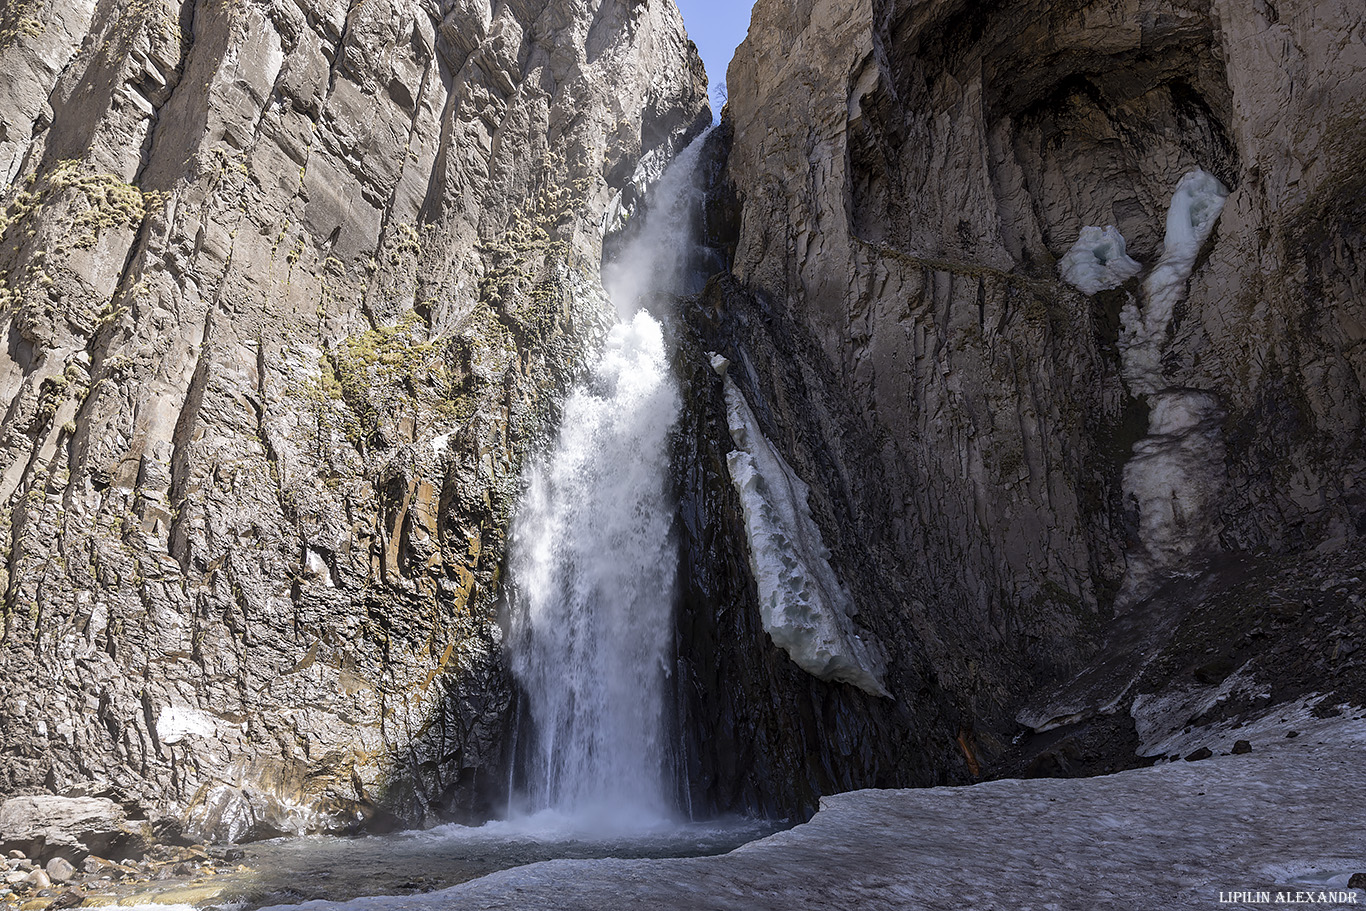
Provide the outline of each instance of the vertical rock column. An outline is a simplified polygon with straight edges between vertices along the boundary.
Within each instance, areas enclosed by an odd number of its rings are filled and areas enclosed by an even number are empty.
[[[0,176],[5,177],[0,312],[9,341],[1,358],[0,483],[7,551],[0,665],[0,788],[108,793],[149,816],[179,819],[194,838],[234,838],[486,812],[500,757],[508,685],[497,659],[496,601],[508,515],[524,450],[553,423],[556,402],[601,330],[605,304],[597,277],[606,211],[645,156],[667,155],[706,114],[704,77],[673,4],[395,0],[101,4],[25,0],[0,14]]]

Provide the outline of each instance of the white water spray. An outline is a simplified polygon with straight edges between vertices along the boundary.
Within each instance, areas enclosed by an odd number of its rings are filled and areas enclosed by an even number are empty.
[[[677,558],[670,531],[675,511],[669,492],[669,435],[679,413],[680,399],[661,325],[643,306],[650,292],[676,289],[693,244],[691,209],[698,195],[692,183],[706,133],[677,156],[652,192],[652,207],[640,229],[602,279],[620,316],[590,377],[566,400],[559,436],[548,456],[531,467],[528,488],[514,522],[511,548],[512,598],[509,644],[513,672],[526,695],[533,729],[526,770],[527,810],[556,810],[594,828],[625,829],[657,824],[669,818],[671,786],[667,779],[666,682],[671,660]]]

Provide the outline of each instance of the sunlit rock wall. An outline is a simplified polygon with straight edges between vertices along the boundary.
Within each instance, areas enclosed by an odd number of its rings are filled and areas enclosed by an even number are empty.
[[[484,812],[500,755],[509,684],[496,660],[496,591],[518,466],[603,323],[598,269],[606,212],[647,155],[662,156],[707,120],[704,75],[672,2],[438,0],[102,2],[23,0],[0,11],[0,178],[4,183],[0,307],[6,343],[0,357],[3,634],[0,638],[0,789],[110,795],[142,815],[181,823],[193,838],[237,838]]]

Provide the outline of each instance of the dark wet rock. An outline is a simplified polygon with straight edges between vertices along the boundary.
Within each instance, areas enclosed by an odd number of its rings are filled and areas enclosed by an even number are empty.
[[[1252,746],[1250,742],[1246,740],[1239,740],[1234,743],[1231,752],[1235,755],[1240,755],[1247,754],[1252,752]]]
[[[729,291],[716,316],[812,340],[775,358],[730,357],[776,443],[808,484],[823,533],[868,529],[876,497],[892,504],[873,539],[893,542],[872,572],[834,548],[842,578],[900,577],[892,595],[859,591],[860,621],[903,649],[928,655],[937,686],[922,692],[929,704],[952,706],[991,770],[1023,759],[1011,750],[1017,709],[1029,736],[1092,724],[1091,746],[1039,755],[1041,766],[1109,768],[1146,762],[1107,714],[1128,715],[1135,698],[1163,704],[1190,696],[1191,715],[1141,723],[1143,738],[1170,720],[1177,732],[1249,716],[1316,691],[1332,703],[1366,699],[1344,589],[1318,586],[1360,564],[1366,458],[1359,444],[1366,351],[1350,341],[1366,316],[1358,289],[1366,248],[1366,132],[1330,152],[1316,127],[1327,110],[1358,127],[1366,67],[1329,49],[1338,39],[1271,13],[1229,26],[1217,5],[1199,8],[1156,0],[1083,3],[1061,10],[1044,3],[891,2],[878,7],[758,2],[749,36],[731,64],[729,114],[735,129],[726,176],[741,204]],[[1135,257],[1150,267],[1160,253],[1170,193],[1185,170],[1208,168],[1234,192],[1197,266],[1163,360],[1173,385],[1217,392],[1227,416],[1220,428],[1229,483],[1186,574],[1171,579],[1165,604],[1131,605],[1127,619],[1112,614],[1142,524],[1121,483],[1124,467],[1150,416],[1119,377],[1120,313],[1140,284],[1087,298],[1057,281],[1056,264],[1085,225],[1118,225]],[[1286,106],[1292,80],[1278,58],[1246,39],[1269,28],[1319,48],[1307,78],[1325,92]],[[825,374],[836,378],[848,411],[800,395]],[[925,722],[946,766],[956,736]],[[1299,160],[1334,159],[1299,188]],[[806,421],[830,456],[807,457]],[[1060,701],[1054,685],[1086,677]],[[1363,15],[1336,1],[1343,25]],[[1112,622],[1137,627],[1112,637]],[[1116,21],[1147,24],[1115,32]],[[873,461],[850,458],[862,445]]]
[[[1204,760],[1210,758],[1215,754],[1207,747],[1202,747],[1184,757],[1186,762],[1192,762]]]
[[[86,896],[83,892],[76,890],[68,890],[61,893],[48,907],[47,911],[61,911],[61,909],[75,908],[80,906],[83,902]]]
[[[1366,889],[1366,872],[1355,872],[1350,878],[1348,884],[1348,888],[1359,889]]]

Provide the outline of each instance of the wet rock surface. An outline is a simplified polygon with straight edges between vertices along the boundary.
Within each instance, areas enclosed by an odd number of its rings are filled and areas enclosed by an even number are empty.
[[[24,856],[0,860],[0,871],[7,870],[0,888],[0,907],[33,911],[59,911],[64,908],[90,907],[151,901],[164,904],[205,902],[221,894],[222,889],[213,882],[234,873],[241,875],[247,868],[227,862],[221,853],[213,855],[202,846],[171,848],[158,845],[141,858],[117,861],[91,854],[87,855],[78,867],[57,856],[41,868]]]

